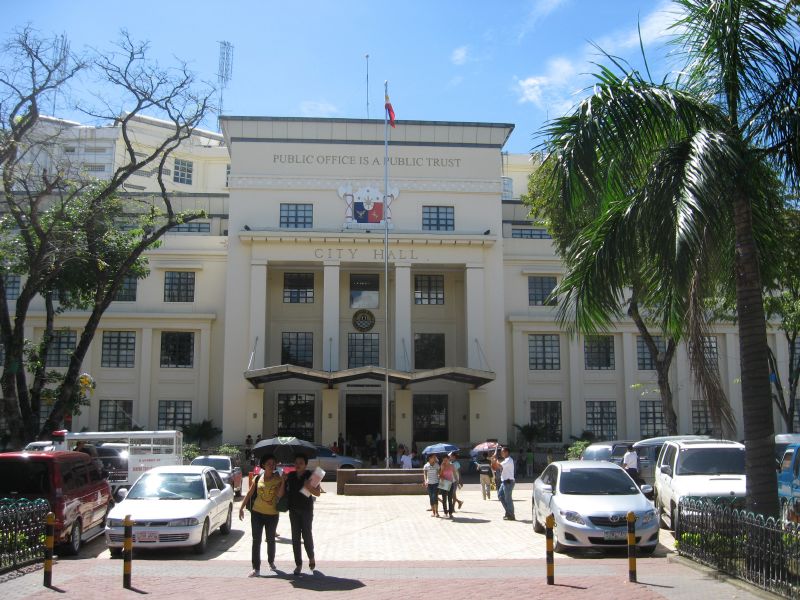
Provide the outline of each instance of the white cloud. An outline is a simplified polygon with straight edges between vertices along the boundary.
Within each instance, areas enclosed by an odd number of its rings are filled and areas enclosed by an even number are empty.
[[[652,12],[644,16],[640,21],[640,25],[642,42],[645,47],[658,43],[662,43],[675,34],[677,30],[669,28],[678,18],[679,14],[674,4],[668,0],[662,0],[658,7]],[[639,47],[639,28],[633,28],[613,33],[596,40],[596,44],[604,51],[613,54]]]
[[[534,30],[539,21],[548,16],[568,0],[534,0],[531,9],[522,25],[521,31],[518,36],[519,41],[529,33]]]
[[[564,96],[568,94],[568,90],[575,79],[577,70],[575,64],[567,58],[557,57],[550,60],[544,73],[518,80],[516,86],[520,96],[518,101],[522,103],[529,102],[540,108],[547,108],[551,105],[556,104],[561,105],[564,101]]]
[[[307,117],[330,117],[339,113],[338,108],[334,105],[324,101],[305,101],[300,104],[300,115]]]
[[[462,46],[453,50],[451,56],[451,62],[456,65],[463,65],[467,61],[468,55],[468,50],[467,46]]]

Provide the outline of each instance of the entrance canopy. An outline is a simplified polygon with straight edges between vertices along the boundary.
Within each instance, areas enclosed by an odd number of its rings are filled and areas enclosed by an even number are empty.
[[[330,372],[291,365],[276,365],[244,372],[244,377],[255,387],[275,381],[287,379],[301,379],[325,384],[329,387],[342,383],[362,379],[385,380],[386,372],[382,366],[367,366]],[[463,367],[444,367],[435,369],[412,372],[389,370],[388,375],[389,381],[404,388],[414,383],[438,379],[448,380],[471,385],[478,388],[495,380],[497,374],[492,371],[485,371]]]

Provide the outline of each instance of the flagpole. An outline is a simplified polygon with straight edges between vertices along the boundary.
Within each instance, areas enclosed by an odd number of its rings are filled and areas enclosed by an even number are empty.
[[[384,163],[384,192],[383,201],[384,239],[384,270],[385,292],[385,337],[384,341],[385,367],[385,405],[386,409],[385,444],[385,468],[389,469],[389,424],[390,420],[389,383],[389,290],[388,267],[388,170],[389,166],[388,153],[388,137],[389,133],[388,110],[384,110],[384,130],[385,135],[384,148],[385,152]],[[388,80],[385,80],[385,95],[388,99]]]

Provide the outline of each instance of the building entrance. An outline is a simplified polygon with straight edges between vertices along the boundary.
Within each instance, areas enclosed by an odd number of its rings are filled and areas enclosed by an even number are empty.
[[[348,394],[346,400],[345,436],[347,453],[363,460],[368,464],[377,463],[385,458],[385,445],[378,443],[379,438],[382,439],[382,396],[378,394]]]

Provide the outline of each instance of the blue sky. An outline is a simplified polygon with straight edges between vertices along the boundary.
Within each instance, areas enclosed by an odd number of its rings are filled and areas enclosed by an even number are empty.
[[[219,2],[172,0],[130,2],[74,0],[11,1],[4,9],[3,38],[14,29],[29,24],[44,34],[66,34],[74,51],[86,47],[109,48],[121,28],[126,28],[134,39],[150,41],[152,55],[165,67],[179,56],[202,78],[215,83],[221,39],[234,44],[233,76],[224,96],[224,113],[238,115],[367,118],[367,94],[370,118],[383,118],[383,81],[389,79],[389,91],[398,119],[470,121],[513,123],[516,128],[505,149],[510,152],[528,152],[534,144],[533,137],[546,120],[568,111],[591,81],[588,75],[599,55],[589,42],[637,64],[641,63],[637,27],[640,23],[650,68],[660,77],[665,71],[664,31],[675,15],[669,0],[526,0],[478,1],[394,0],[307,0],[288,2]],[[216,119],[208,119],[204,127],[216,130]],[[369,91],[366,84],[367,53],[369,57]]]

